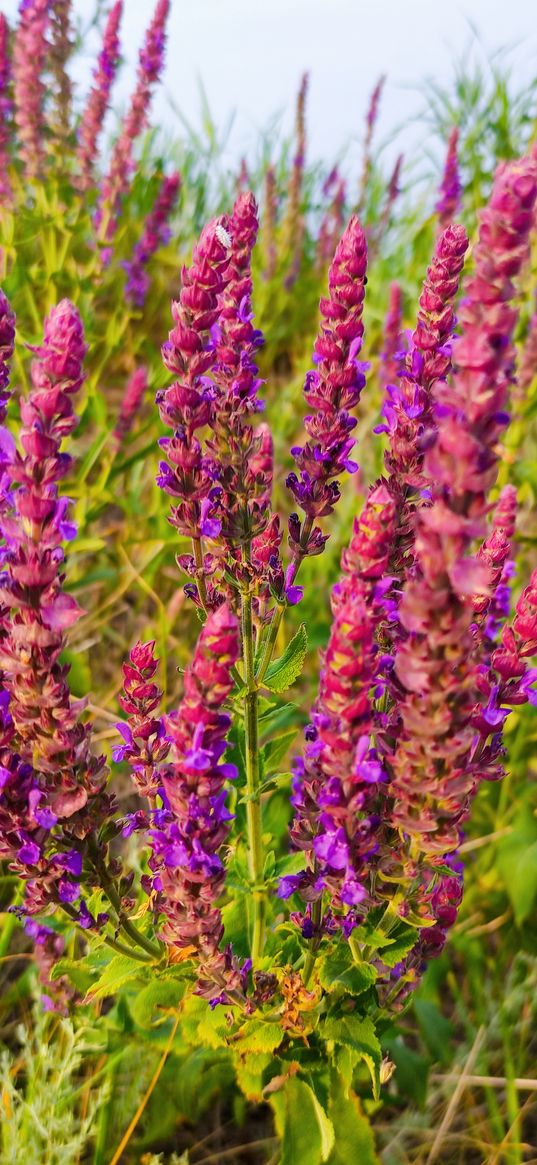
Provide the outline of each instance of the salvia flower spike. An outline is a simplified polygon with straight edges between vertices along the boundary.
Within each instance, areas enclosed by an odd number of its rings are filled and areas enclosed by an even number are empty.
[[[351,412],[358,403],[366,380],[358,358],[363,338],[362,314],[367,262],[367,246],[364,232],[357,218],[352,217],[336,250],[328,275],[328,296],[320,301],[321,329],[314,347],[314,370],[307,374],[304,387],[305,398],[312,411],[305,421],[308,442],[291,450],[299,473],[292,472],[287,479],[287,486],[295,501],[305,514],[304,523],[293,513],[289,522],[289,541],[293,552],[294,574],[302,557],[322,551],[327,537],[315,523],[317,519],[331,514],[340,494],[337,478],[345,472],[354,472],[357,467],[350,456],[354,443],[351,433],[357,422]]]
[[[8,173],[8,168],[10,160],[9,151],[10,135],[10,124],[13,108],[9,92],[11,73],[11,63],[9,55],[9,27],[8,22],[4,14],[0,12],[0,197],[7,201],[11,196],[11,186]]]
[[[458,150],[459,129],[455,126],[451,132],[449,138],[445,166],[438,199],[435,208],[438,218],[439,231],[441,232],[453,222],[460,210],[462,198],[462,186],[459,173]]]
[[[385,663],[374,633],[385,617],[386,578],[395,532],[395,503],[384,483],[371,490],[361,517],[356,521],[352,540],[342,559],[343,575],[332,591],[333,620],[328,646],[322,662],[319,693],[306,734],[305,756],[296,763],[292,800],[296,810],[290,833],[294,846],[305,851],[309,862],[304,874],[286,876],[280,884],[280,895],[285,897],[298,890],[308,903],[320,902],[324,891],[329,890],[331,919],[337,917],[348,933],[356,922],[355,908],[368,899],[368,878],[377,848],[376,834],[380,821],[377,812],[378,789],[388,778],[374,744],[374,700],[383,688],[382,674]],[[319,927],[321,919],[317,908],[302,920],[304,937],[312,937],[312,919]]]
[[[46,319],[43,343],[35,348],[31,370],[32,392],[21,403],[21,454],[13,447],[6,471],[13,484],[9,508],[0,516],[4,539],[1,599],[4,612],[0,656],[6,700],[3,707],[4,777],[1,818],[2,850],[26,883],[24,910],[32,915],[52,901],[65,903],[76,912],[85,838],[111,808],[112,802],[104,793],[104,759],[91,756],[89,727],[80,721],[81,703],[71,699],[65,667],[59,662],[66,631],[81,614],[76,601],[62,589],[63,542],[74,537],[75,530],[68,518],[68,499],[59,496],[58,484],[70,467],[71,457],[59,448],[77,424],[71,397],[82,387],[85,344],[80,317],[70,301],[62,300]]]
[[[403,693],[399,706],[400,727],[390,764],[393,772],[393,819],[413,854],[446,855],[458,847],[459,829],[479,781],[487,774],[486,754],[474,753],[474,735],[469,718],[479,698],[472,634],[474,596],[488,593],[491,575],[487,564],[468,554],[472,539],[481,532],[487,507],[486,495],[495,479],[498,455],[498,441],[508,418],[505,410],[513,369],[513,333],[517,312],[510,304],[514,290],[512,281],[525,261],[537,187],[537,166],[530,158],[498,168],[490,204],[482,214],[473,275],[467,280],[461,312],[462,334],[457,344],[457,370],[447,384],[442,383],[436,398],[437,436],[425,455],[425,473],[435,485],[433,505],[421,509],[416,524],[416,555],[419,571],[408,583],[398,613],[407,637],[398,648],[394,669]]]
[[[22,0],[19,10],[19,22],[16,29],[13,52],[13,72],[15,119],[20,145],[20,153],[27,178],[34,179],[38,177],[45,158],[45,144],[46,139],[43,108],[46,90],[43,75],[49,47],[47,39],[49,24],[49,0]]]
[[[90,187],[97,157],[99,140],[110,101],[110,96],[119,61],[120,51],[119,29],[123,8],[123,0],[116,0],[109,11],[104,31],[102,46],[93,75],[93,82],[82,114],[78,132],[78,146],[77,157],[80,174],[80,185],[85,191]]]
[[[177,712],[165,718],[166,733],[172,745],[162,781],[163,811],[157,814],[155,828],[151,831],[153,884],[164,919],[162,938],[174,948],[196,950],[203,965],[219,962],[218,948],[224,932],[217,901],[223,889],[225,873],[220,851],[228,833],[231,816],[226,806],[225,781],[236,776],[235,766],[222,761],[230,718],[223,708],[233,686],[231,670],[239,655],[239,630],[236,618],[225,604],[210,614],[201,632],[191,665],[187,668],[184,679],[184,695]]]
[[[129,188],[134,162],[134,146],[146,127],[153,89],[162,72],[166,40],[166,26],[171,0],[158,0],[152,21],[147,31],[143,47],[140,52],[136,86],[118,138],[113,150],[108,171],[103,181],[102,194],[96,217],[101,239],[109,240],[115,232],[118,215],[122,200]]]
[[[128,301],[138,308],[143,307],[150,285],[150,279],[146,269],[149,260],[154,253],[170,239],[171,235],[169,220],[175,208],[181,184],[181,178],[179,172],[175,172],[163,178],[153,206],[145,222],[142,235],[135,247],[131,260],[125,261],[124,266],[127,273],[125,292]]]

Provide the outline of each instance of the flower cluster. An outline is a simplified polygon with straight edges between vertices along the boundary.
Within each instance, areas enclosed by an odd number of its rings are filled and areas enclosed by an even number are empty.
[[[324,198],[330,198],[320,225],[317,243],[316,265],[319,270],[324,270],[331,260],[344,227],[344,212],[346,196],[346,184],[344,179],[339,173],[338,168],[334,167],[324,182],[322,191]]]
[[[440,234],[452,223],[461,208],[462,186],[460,179],[458,161],[458,143],[459,133],[458,128],[454,126],[449,138],[445,166],[438,199],[435,208],[438,219],[438,223]]]
[[[124,686],[120,701],[121,707],[128,717],[128,721],[117,725],[125,743],[114,750],[113,758],[117,762],[127,760],[140,795],[153,801],[161,786],[161,768],[170,750],[170,742],[165,733],[163,721],[160,715],[155,715],[161,704],[162,692],[154,681],[159,662],[154,658],[154,640],[147,643],[138,642],[131,651],[128,662],[123,665]]]
[[[496,475],[499,438],[507,420],[505,405],[513,368],[513,331],[517,312],[510,304],[514,290],[512,281],[526,259],[533,208],[537,191],[537,167],[530,158],[499,169],[490,203],[482,214],[473,275],[467,280],[461,312],[462,334],[457,344],[457,370],[436,396],[436,436],[425,455],[424,472],[434,486],[433,504],[418,511],[415,546],[418,571],[407,585],[398,613],[407,637],[399,646],[394,667],[400,688],[398,740],[391,756],[393,805],[392,820],[409,844],[411,857],[423,853],[442,856],[458,848],[460,826],[479,780],[502,775],[495,758],[476,746],[471,719],[475,704],[479,702],[478,673],[473,647],[472,626],[476,595],[489,593],[491,572],[487,563],[468,554],[474,538],[480,534],[487,508],[487,495]],[[494,733],[498,721],[494,715],[488,728]]]
[[[56,0],[49,6],[50,26],[49,66],[54,82],[54,94],[55,100],[51,120],[51,126],[55,133],[63,143],[70,133],[71,123],[72,93],[72,82],[67,67],[74,45],[71,21],[72,0]]]
[[[127,273],[125,289],[127,300],[137,307],[142,307],[146,298],[150,282],[148,274],[144,269],[153,254],[171,238],[171,231],[168,221],[174,209],[180,188],[181,180],[179,172],[175,172],[163,179],[154,204],[146,220],[142,236],[136,245],[131,259],[123,264]]]
[[[451,345],[455,324],[453,305],[468,244],[466,233],[461,226],[453,226],[446,229],[437,242],[420,297],[417,321],[400,376],[396,383],[387,385],[387,398],[383,407],[384,423],[379,429],[388,433],[389,445],[385,458],[391,490],[403,500],[409,493],[426,485],[422,471],[426,442],[433,425],[431,391],[437,381],[445,381],[451,369]]]
[[[400,371],[403,358],[402,311],[402,292],[400,284],[392,282],[390,286],[388,308],[384,324],[384,344],[379,363],[379,379],[382,390],[386,390],[388,386],[396,384]]]
[[[79,878],[82,870],[84,839],[111,809],[111,799],[104,794],[104,758],[91,756],[89,730],[80,719],[82,703],[72,700],[67,683],[67,669],[60,663],[65,631],[81,614],[75,600],[62,589],[63,541],[73,538],[75,530],[67,515],[68,499],[58,495],[58,484],[70,467],[71,459],[59,446],[77,424],[71,397],[82,387],[85,343],[78,311],[66,299],[53,309],[46,322],[43,343],[35,349],[31,369],[32,391],[21,403],[21,453],[11,444],[4,471],[13,485],[0,519],[4,540],[0,594],[3,612],[0,663],[3,680],[2,707],[2,788],[0,830],[2,853],[26,882],[25,910],[32,915],[54,900],[71,906],[80,896]]]
[[[171,0],[158,0],[154,15],[140,53],[137,83],[118,138],[113,150],[108,171],[103,181],[101,197],[96,217],[96,224],[104,241],[109,240],[114,233],[122,200],[128,189],[134,164],[133,152],[136,141],[147,126],[148,111],[153,89],[162,71],[166,38],[165,29]]]
[[[10,198],[11,192],[11,186],[7,172],[9,161],[9,141],[10,137],[9,122],[12,112],[12,104],[9,93],[11,66],[9,55],[9,25],[4,14],[0,12],[0,197],[6,200]]]
[[[143,399],[147,392],[148,384],[147,370],[143,367],[138,367],[128,381],[121,403],[113,434],[115,446],[119,448],[130,431],[141,406]]]
[[[289,290],[297,279],[301,262],[305,223],[301,208],[304,173],[306,142],[306,129],[305,118],[306,102],[310,76],[306,72],[302,78],[297,100],[295,127],[295,135],[296,149],[290,174],[289,183],[287,209],[285,218],[283,242],[285,251],[289,253],[289,267],[285,280],[285,286]]]
[[[25,174],[28,179],[37,179],[45,156],[45,131],[43,109],[46,90],[43,75],[49,47],[47,37],[49,25],[49,0],[22,0],[19,11],[19,21],[15,36],[12,64],[14,92],[15,119],[20,142],[20,153],[24,166]]]
[[[345,928],[355,925],[354,907],[367,900],[366,882],[378,847],[376,837],[379,824],[379,788],[388,778],[372,739],[374,728],[374,700],[383,693],[386,661],[376,639],[376,630],[386,616],[386,578],[395,529],[395,502],[383,483],[371,491],[342,560],[343,576],[332,592],[333,623],[322,667],[318,697],[306,735],[305,757],[296,763],[292,800],[296,811],[290,835],[294,845],[308,854],[308,868],[305,873],[284,878],[280,884],[280,895],[286,897],[297,889],[308,902],[318,900],[326,888],[330,893],[331,912],[345,911]],[[311,924],[309,917],[305,920],[306,932]]]
[[[294,513],[289,520],[289,539],[294,555],[295,570],[302,556],[321,553],[327,538],[314,521],[331,513],[340,496],[337,477],[344,472],[354,472],[357,467],[350,457],[354,442],[351,434],[357,422],[349,410],[356,407],[366,380],[358,359],[363,335],[362,315],[367,261],[367,248],[365,235],[357,219],[352,217],[337,248],[328,276],[329,294],[320,304],[322,323],[314,348],[315,369],[307,374],[304,389],[307,404],[314,410],[304,421],[309,439],[305,446],[291,449],[300,475],[293,472],[287,477],[287,485],[293,497],[306,516],[304,523]]]
[[[211,340],[211,331],[219,317],[219,297],[224,287],[229,265],[230,242],[227,218],[211,222],[204,230],[194,251],[191,267],[184,270],[179,300],[172,304],[174,326],[162,351],[163,359],[167,368],[178,377],[172,386],[156,395],[162,421],[173,429],[173,436],[162,438],[160,444],[168,460],[161,462],[157,484],[177,500],[169,520],[180,533],[194,539],[197,558],[202,537],[214,537],[219,534],[221,526],[213,511],[218,497],[218,466],[212,458],[205,454],[197,433],[208,425],[213,413],[212,392],[206,376],[215,363],[214,344]]]
[[[381,75],[371,95],[368,110],[366,116],[366,128],[363,151],[363,161],[357,205],[357,214],[362,215],[365,209],[372,166],[372,146],[374,130],[378,119],[381,96],[386,82],[386,75]]]
[[[4,421],[8,404],[11,394],[9,387],[9,366],[14,352],[15,334],[15,316],[5,295],[0,288],[0,424]]]
[[[102,130],[110,99],[110,95],[119,60],[120,51],[119,30],[123,7],[123,0],[116,0],[109,12],[104,32],[102,46],[93,75],[93,83],[81,119],[78,134],[79,144],[77,154],[81,188],[86,191],[90,186],[97,155],[98,140]]]
[[[179,950],[194,949],[204,964],[216,960],[223,930],[220,912],[215,904],[222,890],[225,873],[220,851],[227,836],[231,816],[227,808],[224,782],[237,776],[235,766],[222,762],[231,717],[223,709],[233,686],[231,670],[239,655],[239,636],[237,620],[225,604],[209,616],[201,632],[191,665],[185,671],[183,699],[176,713],[165,718],[166,731],[171,743],[171,751],[162,782],[164,809],[155,815],[155,826],[151,832],[152,854],[149,864],[153,874],[153,889],[157,892],[159,908],[166,918],[161,932],[164,941]]]

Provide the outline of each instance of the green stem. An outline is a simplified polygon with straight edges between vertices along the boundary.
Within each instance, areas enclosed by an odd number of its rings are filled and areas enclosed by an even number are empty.
[[[320,927],[322,919],[322,896],[312,904],[311,917],[312,924],[318,932],[311,941],[310,948],[306,957],[302,976],[305,987],[307,986],[313,970],[320,942]]]
[[[105,865],[95,847],[91,846],[91,854],[100,879],[100,884],[116,912],[121,929],[129,936],[136,946],[140,947],[155,959],[161,959],[163,948],[150,940],[125,916],[121,900],[114,884],[107,871]]]
[[[280,604],[274,614],[270,624],[256,678],[258,684],[262,683],[271,661],[276,643],[279,630],[287,604]]]
[[[244,700],[245,718],[245,737],[247,792],[246,810],[249,847],[249,870],[252,887],[254,913],[251,954],[254,964],[262,954],[264,944],[266,916],[266,899],[262,880],[264,860],[262,838],[262,817],[259,790],[260,779],[258,729],[258,691],[255,674],[252,611],[252,598],[250,592],[242,595],[242,629],[244,668],[246,689]]]
[[[207,603],[208,599],[204,571],[204,561],[203,550],[200,538],[192,538],[192,543],[196,568],[196,579],[200,598],[204,610],[207,611]]]
[[[148,956],[144,955],[137,951],[106,934],[100,934],[99,937],[103,943],[119,954],[126,955],[130,958],[145,963],[151,962]],[[62,908],[74,922],[78,923],[78,916],[76,910],[68,904],[62,904]]]
[[[275,647],[280,626],[288,605],[286,601],[279,605],[272,618],[267,635],[262,656],[256,677],[258,685],[262,683],[272,659],[273,652]],[[308,517],[304,523],[301,538],[301,547],[294,553],[287,581],[287,585],[293,585],[306,552],[307,545],[314,521]]]

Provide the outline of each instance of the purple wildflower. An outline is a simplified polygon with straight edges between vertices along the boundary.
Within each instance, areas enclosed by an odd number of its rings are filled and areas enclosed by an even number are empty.
[[[143,367],[139,367],[134,371],[127,384],[122,400],[118,417],[113,432],[113,440],[117,450],[122,443],[132,427],[148,388],[147,370]]]
[[[158,0],[152,21],[147,31],[143,47],[140,52],[136,87],[118,139],[114,147],[108,171],[103,181],[101,198],[95,220],[103,241],[108,241],[113,235],[117,225],[117,218],[123,198],[128,190],[134,165],[133,152],[135,143],[148,125],[148,112],[153,89],[160,76],[163,67],[166,38],[165,29],[171,0]]]
[[[120,54],[119,29],[123,7],[123,0],[116,0],[109,12],[104,32],[102,46],[93,75],[93,83],[81,119],[77,135],[79,143],[77,156],[80,173],[80,185],[83,190],[89,189],[97,156],[98,140],[102,130],[110,99],[110,93],[117,69]]]
[[[458,159],[458,144],[459,132],[458,127],[453,127],[449,138],[444,171],[438,199],[435,208],[438,219],[439,233],[443,232],[453,221],[459,212],[461,204],[462,188],[459,174]]]
[[[127,279],[125,290],[127,301],[140,309],[144,304],[149,286],[149,277],[145,269],[150,258],[158,249],[169,241],[171,234],[168,222],[176,203],[182,180],[178,171],[163,179],[154,204],[146,220],[141,238],[134,248],[132,259],[123,264],[127,273]]]
[[[19,10],[19,22],[16,30],[13,52],[13,71],[15,118],[20,144],[20,153],[24,166],[25,175],[29,179],[37,179],[45,157],[45,134],[43,108],[46,91],[43,76],[48,50],[47,32],[49,25],[49,0],[22,0]]]
[[[10,96],[11,64],[9,54],[9,25],[4,14],[0,12],[0,197],[4,200],[9,200],[11,196],[11,186],[8,174],[9,158],[9,147],[11,135],[10,123],[12,115],[12,104]]]

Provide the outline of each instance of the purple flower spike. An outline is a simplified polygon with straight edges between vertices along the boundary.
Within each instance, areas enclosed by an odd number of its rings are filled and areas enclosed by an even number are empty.
[[[13,52],[13,75],[15,118],[20,144],[20,152],[27,179],[37,179],[45,157],[44,149],[45,133],[43,108],[46,91],[43,76],[48,50],[47,33],[49,25],[49,0],[22,0],[19,10],[19,22],[16,30]]]
[[[95,220],[96,226],[100,228],[100,236],[103,242],[110,241],[115,231],[122,201],[128,190],[134,164],[134,146],[148,124],[148,114],[153,89],[160,76],[163,67],[166,38],[165,29],[170,7],[170,0],[157,0],[157,4],[140,53],[136,87],[118,139],[113,150],[108,172],[103,181],[101,197]]]
[[[79,314],[70,302],[63,299],[46,319],[42,344],[32,349],[31,390],[27,399],[21,401],[20,453],[13,447],[3,468],[11,486],[0,515],[0,525],[5,542],[0,588],[2,615],[0,657],[5,699],[1,705],[0,762],[4,775],[0,804],[0,853],[26,881],[25,911],[34,914],[58,898],[58,860],[65,871],[77,874],[84,837],[110,813],[113,802],[104,792],[104,758],[91,756],[90,727],[79,720],[80,703],[72,700],[67,681],[68,669],[59,661],[65,645],[65,631],[81,614],[75,600],[62,590],[63,543],[67,499],[58,497],[58,483],[71,466],[71,458],[60,447],[77,425],[72,398],[83,383],[84,336]],[[60,884],[64,902],[73,891],[68,878]]]
[[[435,209],[438,216],[440,233],[450,225],[456,217],[461,207],[462,187],[459,174],[458,157],[458,146],[459,130],[455,126],[450,134],[443,176],[438,199]]]
[[[0,196],[7,204],[11,200],[12,192],[8,175],[9,157],[9,148],[11,133],[12,104],[9,94],[11,71],[11,63],[9,55],[9,25],[4,14],[0,12]]]
[[[93,83],[81,119],[78,132],[78,147],[77,156],[80,173],[80,186],[84,191],[90,188],[97,155],[98,145],[110,99],[110,93],[119,62],[120,51],[119,30],[123,7],[123,0],[116,0],[109,12],[104,32],[102,46],[93,75]]]
[[[127,301],[137,308],[143,307],[149,286],[149,277],[145,269],[152,255],[169,240],[171,234],[168,223],[176,204],[181,184],[181,178],[179,172],[175,172],[168,177],[164,177],[153,206],[146,220],[142,236],[134,249],[132,259],[124,264],[127,275],[125,290]]]
[[[411,839],[413,851],[434,858],[457,850],[460,829],[480,780],[501,776],[499,736],[487,719],[493,743],[477,747],[472,719],[477,707],[490,708],[491,684],[486,681],[483,692],[474,631],[475,599],[490,594],[491,566],[484,555],[473,559],[469,553],[474,537],[482,536],[488,507],[487,495],[496,478],[499,441],[506,423],[505,406],[514,366],[513,332],[517,317],[514,279],[526,261],[537,190],[537,164],[531,157],[499,167],[488,207],[482,213],[473,273],[467,281],[460,316],[463,333],[457,343],[456,370],[447,383],[439,382],[434,412],[438,430],[425,454],[424,471],[433,488],[433,503],[420,509],[415,526],[416,570],[406,588],[398,613],[406,636],[396,653],[395,672],[404,695],[399,701],[399,727],[389,766],[392,772],[393,818],[402,840]],[[515,658],[519,649],[505,629],[502,639]],[[513,499],[503,500],[503,511],[510,511]]]
[[[292,883],[288,877],[279,893],[286,896],[298,889],[306,902],[319,898],[326,887],[330,894],[332,910],[344,921],[348,909],[369,898],[366,885],[377,844],[378,819],[374,812],[378,785],[386,781],[386,774],[374,744],[374,689],[387,664],[375,641],[375,632],[385,620],[386,589],[383,585],[393,547],[395,504],[385,484],[371,491],[361,517],[356,521],[351,543],[342,558],[343,577],[332,590],[333,623],[321,673],[319,693],[306,734],[304,760],[297,765],[292,798],[296,810],[290,834],[294,846],[306,852],[309,868]]]
[[[121,708],[129,716],[128,724],[118,724],[117,727],[125,743],[114,750],[113,759],[118,763],[125,761],[129,763],[134,781],[141,795],[153,799],[162,786],[162,767],[169,753],[170,741],[165,731],[163,721],[159,713],[162,692],[153,681],[159,664],[154,655],[154,640],[144,644],[139,641],[131,651],[128,662],[123,665],[124,686],[120,699]]]
[[[328,276],[329,295],[319,303],[323,321],[314,349],[315,370],[307,373],[304,389],[306,400],[313,413],[304,420],[309,439],[305,447],[297,447],[293,452],[299,475],[291,473],[287,480],[287,485],[296,502],[307,516],[303,525],[293,521],[289,526],[290,542],[297,560],[306,555],[319,552],[320,529],[314,526],[315,520],[331,513],[339,497],[336,476],[356,468],[349,458],[354,442],[351,434],[357,422],[350,412],[358,403],[365,379],[358,359],[363,334],[362,311],[364,298],[367,252],[365,235],[357,219],[352,217],[336,251]]]
[[[236,775],[235,767],[222,763],[230,717],[222,710],[233,686],[231,670],[240,653],[238,622],[225,603],[209,615],[198,640],[192,663],[185,672],[183,699],[176,714],[166,718],[166,730],[171,742],[171,751],[163,777],[165,800],[168,808],[159,814],[158,827],[151,831],[152,853],[149,864],[155,877],[153,885],[158,895],[159,908],[165,917],[161,938],[174,949],[197,951],[200,961],[200,989],[204,993],[203,980],[213,984],[225,967],[227,957],[218,950],[224,929],[217,901],[223,889],[225,873],[219,852],[227,837],[230,817],[225,805],[224,781]],[[232,988],[234,971],[230,965],[227,983]]]
[[[139,367],[134,371],[127,384],[121,404],[119,414],[113,432],[113,440],[117,450],[130,432],[148,389],[148,383],[147,368]]]

